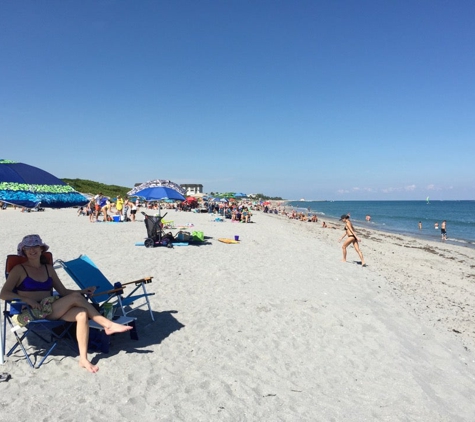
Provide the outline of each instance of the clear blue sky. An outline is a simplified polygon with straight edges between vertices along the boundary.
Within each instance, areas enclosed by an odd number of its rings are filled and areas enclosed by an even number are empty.
[[[272,1],[258,0],[121,1],[7,0],[0,2],[0,157],[38,166],[60,177],[81,178],[125,186],[159,177],[181,183],[202,183],[205,191],[259,193],[291,199],[425,199],[475,199],[475,1],[471,0]]]

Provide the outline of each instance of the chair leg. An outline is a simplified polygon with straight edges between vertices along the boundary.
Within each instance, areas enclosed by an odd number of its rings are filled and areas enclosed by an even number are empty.
[[[10,357],[19,346],[21,349],[29,365],[34,369],[40,368],[44,362],[50,355],[57,345],[59,340],[68,337],[71,341],[72,339],[68,331],[72,323],[65,325],[62,335],[57,335],[52,331],[48,330],[50,335],[50,340],[47,339],[33,328],[27,328],[27,331],[20,336],[17,331],[19,327],[15,327],[9,317],[5,317],[5,322],[7,321],[16,340],[16,344],[11,348],[5,356]],[[33,362],[24,345],[23,342],[29,334],[33,334],[43,341],[44,343],[49,344],[49,348],[47,349],[45,354],[37,364]],[[4,331],[6,335],[6,325],[4,325]],[[77,351],[72,346],[71,349]]]
[[[26,349],[23,344],[23,341],[26,337],[28,332],[25,333],[20,337],[14,328],[10,321],[9,322],[12,327],[12,331],[16,339],[17,343],[10,349],[6,355],[7,357],[11,356],[19,345],[29,365],[33,368],[35,368],[35,365],[30,358],[30,357]]]
[[[146,289],[144,284],[142,284],[142,288],[145,295],[145,299],[151,316],[152,321],[155,321],[152,310],[151,306]]]

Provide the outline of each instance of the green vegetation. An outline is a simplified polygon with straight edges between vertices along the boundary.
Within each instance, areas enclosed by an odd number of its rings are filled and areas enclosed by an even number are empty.
[[[79,192],[87,194],[92,194],[94,195],[101,192],[108,197],[115,197],[119,195],[126,197],[127,192],[133,188],[114,185],[109,185],[89,180],[81,179],[71,179],[63,178],[62,180]],[[259,193],[250,195],[248,196],[254,200],[284,200],[280,197],[272,197]],[[216,197],[233,197],[235,193],[231,192],[222,193],[216,192],[210,192],[209,196]]]
[[[255,200],[284,200],[283,198],[279,197],[271,197],[260,193],[256,194],[250,194],[249,197]],[[210,192],[209,196],[216,197],[220,197],[229,198],[234,197],[235,193],[233,192],[220,193],[218,192]]]
[[[115,197],[118,195],[125,197],[128,191],[129,191],[133,188],[128,187],[124,187],[115,185],[109,185],[93,181],[82,179],[70,179],[64,178],[60,180],[62,180],[69,185],[79,192],[87,194],[91,194],[95,195],[101,192],[108,197]]]
[[[284,200],[283,198],[279,197],[272,197],[265,195],[261,193],[256,193],[258,194],[254,194],[251,196],[255,199],[264,200]]]

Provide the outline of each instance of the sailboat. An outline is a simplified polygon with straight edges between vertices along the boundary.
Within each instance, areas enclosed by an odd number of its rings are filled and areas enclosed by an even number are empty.
[[[430,205],[429,199],[429,195],[426,199],[428,205],[429,203]]]

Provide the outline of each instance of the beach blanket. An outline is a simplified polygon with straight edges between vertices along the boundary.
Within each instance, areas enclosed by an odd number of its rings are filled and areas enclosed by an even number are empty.
[[[28,307],[24,309],[18,314],[13,316],[12,318],[13,322],[21,327],[26,326],[30,321],[34,320],[43,319],[52,313],[52,303],[59,299],[59,296],[50,296],[42,299],[40,303],[41,309],[35,309]]]

